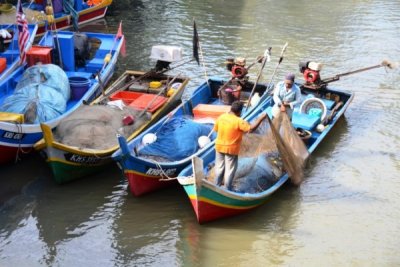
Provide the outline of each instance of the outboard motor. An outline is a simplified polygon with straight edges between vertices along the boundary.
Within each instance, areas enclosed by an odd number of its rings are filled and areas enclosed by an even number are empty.
[[[158,45],[152,47],[150,58],[152,59],[156,59],[157,60],[156,65],[154,69],[154,71],[158,72],[171,69],[170,68],[169,64],[176,61],[180,61],[182,58],[182,48],[174,46]]]
[[[299,71],[304,74],[303,75],[305,82],[306,85],[319,85],[321,81],[320,75],[319,71],[322,69],[322,65],[323,64],[309,61],[307,62],[300,62],[299,65]]]

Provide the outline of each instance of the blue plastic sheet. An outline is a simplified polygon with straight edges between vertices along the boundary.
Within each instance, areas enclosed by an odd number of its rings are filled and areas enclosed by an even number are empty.
[[[65,112],[67,102],[70,97],[70,88],[67,76],[61,68],[52,64],[47,64],[45,65],[36,65],[29,68],[24,72],[22,77],[12,95],[6,98],[2,106],[0,106],[0,111],[24,114],[26,113],[28,107],[33,104],[37,104],[37,112],[35,121],[33,123],[45,122],[59,116]]]
[[[201,136],[207,136],[212,129],[212,125],[197,123],[188,118],[182,117],[178,117],[172,119],[164,125],[160,129],[156,134],[157,138],[156,142],[145,146],[138,151],[140,156],[148,155],[149,156],[158,156],[163,157],[172,161],[177,161],[193,155],[199,148],[198,143],[198,138]]]

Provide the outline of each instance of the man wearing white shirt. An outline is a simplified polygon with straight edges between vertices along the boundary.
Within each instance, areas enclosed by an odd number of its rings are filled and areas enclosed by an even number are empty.
[[[275,104],[273,108],[273,114],[277,114],[279,111],[284,112],[286,111],[290,119],[292,116],[293,110],[296,105],[300,104],[301,100],[301,92],[299,87],[294,83],[295,75],[290,73],[285,76],[285,80],[280,82],[276,85],[275,90],[273,95],[273,99]]]

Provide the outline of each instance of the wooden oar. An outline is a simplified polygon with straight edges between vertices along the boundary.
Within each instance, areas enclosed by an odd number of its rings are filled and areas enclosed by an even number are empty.
[[[248,105],[247,103],[245,112],[247,111],[250,105],[249,104],[252,97],[254,93],[256,87],[261,76],[263,70],[265,66],[267,61],[270,61],[271,51],[272,47],[270,47],[266,49],[264,53],[264,57],[262,63],[262,65],[259,71],[258,75],[251,92],[248,101]]]

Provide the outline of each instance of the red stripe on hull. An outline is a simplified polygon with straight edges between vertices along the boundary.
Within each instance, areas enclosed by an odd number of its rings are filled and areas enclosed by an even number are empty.
[[[80,25],[88,21],[90,21],[96,18],[97,19],[104,17],[107,9],[107,7],[106,7],[94,11],[89,13],[83,14],[79,16],[78,23]],[[60,29],[72,26],[72,19],[68,20],[67,18],[63,20],[56,23],[56,29]],[[44,34],[45,30],[45,26],[44,25],[39,27],[37,31],[37,35],[41,35]]]
[[[26,155],[33,151],[33,149],[31,148],[23,148],[3,146],[0,146],[0,164],[5,164],[14,162],[16,159],[17,154],[19,149],[20,149],[19,153],[19,157],[21,157],[24,155]]]
[[[202,201],[198,201],[195,199],[190,199],[196,214],[198,222],[201,224],[219,219],[233,216],[246,212],[254,208],[256,207],[254,207],[247,209],[235,209],[218,206]]]
[[[176,180],[168,181],[160,181],[158,177],[153,177],[155,178],[140,175],[131,173],[127,173],[126,176],[128,180],[131,193],[135,196],[140,196],[157,190],[171,185],[176,184]]]

